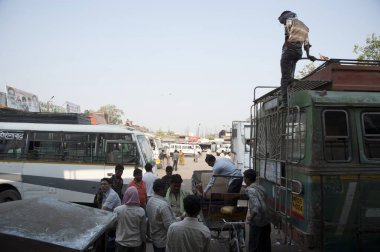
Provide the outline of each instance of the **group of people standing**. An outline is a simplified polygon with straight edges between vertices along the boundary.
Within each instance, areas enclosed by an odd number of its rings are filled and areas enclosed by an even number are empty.
[[[100,185],[101,193],[94,199],[99,208],[116,213],[118,217],[115,234],[111,232],[107,235],[112,239],[112,234],[115,242],[114,251],[111,243],[108,244],[108,251],[127,252],[136,252],[145,251],[147,240],[151,241],[155,252],[174,251],[210,251],[211,245],[211,233],[207,226],[197,220],[201,210],[202,198],[212,187],[216,177],[212,177],[204,190],[197,184],[197,188],[202,195],[190,195],[181,189],[182,179],[180,174],[173,174],[173,166],[166,166],[166,176],[159,178],[152,171],[152,166],[149,162],[145,167],[144,176],[142,170],[136,168],[133,173],[134,178],[129,184],[123,196],[121,190],[123,183],[121,176],[123,172],[123,165],[116,165],[115,174],[110,178],[103,178]],[[213,175],[222,175],[230,177],[228,189],[228,193],[240,193],[244,180],[245,186],[245,193],[249,199],[249,206],[246,220],[250,224],[249,245],[249,251],[271,251],[271,245],[270,236],[271,228],[268,216],[266,202],[266,194],[264,188],[256,183],[256,173],[251,169],[247,170],[242,174],[229,158],[217,158],[209,153],[204,161],[213,168]],[[233,205],[237,202],[226,202]]]
[[[198,221],[197,217],[201,208],[201,199],[199,196],[189,195],[180,188],[183,181],[179,174],[173,174],[173,166],[166,166],[166,175],[161,179],[154,174],[152,170],[153,166],[149,163],[144,166],[146,171],[143,176],[142,170],[136,168],[133,173],[134,178],[129,184],[123,196],[122,193],[123,179],[121,178],[124,169],[122,165],[116,165],[115,170],[115,174],[110,178],[105,178],[101,179],[100,190],[96,195],[95,202],[98,208],[116,213],[118,216],[116,228],[115,232],[109,231],[107,237],[107,251],[126,252],[141,252],[146,250],[146,244],[147,240],[151,241],[155,252],[166,251],[210,251],[211,234],[208,228]],[[199,243],[195,246],[191,241]]]

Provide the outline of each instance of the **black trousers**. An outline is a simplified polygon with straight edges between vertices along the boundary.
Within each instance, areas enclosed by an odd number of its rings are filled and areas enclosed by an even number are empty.
[[[233,180],[229,186],[227,192],[230,193],[240,193],[240,192],[242,185],[243,179],[237,178],[235,179],[233,179]]]
[[[227,190],[227,193],[240,193],[242,185],[243,179],[237,178],[235,179],[233,179]],[[237,199],[232,199],[228,200],[225,200],[225,204],[228,205],[232,206],[236,206],[237,202]]]
[[[256,226],[251,224],[250,226],[249,239],[249,252],[271,252],[271,239],[270,241],[271,226],[272,225],[268,224],[262,227]]]
[[[281,90],[282,102],[286,107],[287,105],[287,90],[288,86],[292,81],[294,79],[294,75],[297,61],[302,58],[302,45],[300,44],[289,44],[289,45],[283,48],[282,56],[280,61],[282,78],[281,76]]]

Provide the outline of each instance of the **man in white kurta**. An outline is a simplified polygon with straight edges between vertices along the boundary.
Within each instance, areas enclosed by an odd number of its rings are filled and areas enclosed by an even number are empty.
[[[189,195],[184,198],[184,208],[186,213],[186,217],[182,221],[171,224],[168,231],[167,238],[166,252],[206,252],[210,251],[211,237],[210,230],[203,223],[199,222],[197,217],[201,209],[201,200],[198,196],[194,195]]]

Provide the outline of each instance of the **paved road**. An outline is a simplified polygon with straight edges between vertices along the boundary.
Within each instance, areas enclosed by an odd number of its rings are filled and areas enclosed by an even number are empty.
[[[185,166],[178,166],[178,170],[174,173],[180,174],[183,180],[182,189],[186,191],[191,193],[191,178],[194,170],[211,170],[212,168],[207,165],[204,160],[206,154],[204,153],[199,157],[198,162],[194,162],[193,157],[185,157]],[[284,239],[283,238],[282,233],[272,227],[271,239],[272,243],[272,252],[303,252],[310,251],[293,244],[291,245],[284,245],[283,243]],[[221,242],[217,240],[212,240],[212,252],[227,252],[228,250],[226,242]],[[158,170],[158,175],[161,179],[165,174],[165,168]],[[151,243],[147,243],[147,252],[153,252],[153,249]],[[162,167],[166,167],[166,159]]]

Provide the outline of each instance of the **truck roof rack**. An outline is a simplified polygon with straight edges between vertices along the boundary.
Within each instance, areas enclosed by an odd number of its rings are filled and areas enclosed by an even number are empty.
[[[291,83],[290,92],[294,92],[302,90],[319,90],[342,91],[380,91],[380,61],[370,60],[361,60],[339,59],[330,59],[318,67],[303,78],[299,80],[295,80]],[[281,96],[281,89],[279,87],[254,100],[255,103],[268,101]]]

